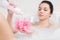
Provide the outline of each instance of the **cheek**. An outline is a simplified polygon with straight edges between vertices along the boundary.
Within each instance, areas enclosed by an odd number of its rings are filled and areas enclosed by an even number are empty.
[[[50,15],[50,10],[46,11],[44,11],[45,14],[44,15],[45,17],[49,17]]]
[[[39,10],[38,12],[38,15],[40,19],[43,18],[41,19],[49,18],[50,14],[50,10],[46,11],[43,11],[42,14]],[[40,14],[41,14],[41,15],[40,16]],[[44,16],[41,16],[42,15]]]
[[[49,18],[50,17],[50,13],[48,13],[44,15],[44,18]]]
[[[40,16],[40,19],[48,19],[50,17],[50,13],[45,13],[47,14],[43,14],[43,16]]]

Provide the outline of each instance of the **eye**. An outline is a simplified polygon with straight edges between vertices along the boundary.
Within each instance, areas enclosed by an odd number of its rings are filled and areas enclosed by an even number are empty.
[[[44,11],[47,11],[47,9],[44,9]]]
[[[41,11],[41,7],[39,7],[39,11]]]
[[[41,7],[40,6],[38,10],[41,11]]]
[[[44,11],[47,11],[47,8],[44,8]]]
[[[41,8],[39,8],[39,11],[41,11]]]

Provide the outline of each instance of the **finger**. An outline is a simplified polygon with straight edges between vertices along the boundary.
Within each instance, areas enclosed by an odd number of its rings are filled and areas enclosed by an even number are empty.
[[[13,12],[9,9],[8,10],[9,12]]]
[[[9,4],[15,8],[17,6],[11,2]]]
[[[13,13],[13,10],[12,12],[9,8],[8,11],[8,13],[11,14]]]
[[[6,1],[9,2],[9,0]]]

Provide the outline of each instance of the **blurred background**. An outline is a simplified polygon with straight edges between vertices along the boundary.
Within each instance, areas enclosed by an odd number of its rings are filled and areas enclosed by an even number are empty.
[[[40,2],[43,0],[9,0],[18,6],[18,7],[21,8],[22,11],[24,12],[24,15],[25,17],[29,18],[34,15],[37,14],[38,7]],[[54,7],[54,11],[53,11],[53,14],[50,19],[52,23],[60,23],[60,5],[59,4],[60,4],[60,0],[48,0],[52,2]],[[2,13],[5,16],[5,18],[7,18],[7,14],[9,13],[7,12],[8,11],[0,6],[0,13]],[[21,17],[14,14],[13,17],[12,23],[13,23],[16,17]],[[2,0],[0,0],[0,5]],[[13,24],[12,24],[13,25]]]

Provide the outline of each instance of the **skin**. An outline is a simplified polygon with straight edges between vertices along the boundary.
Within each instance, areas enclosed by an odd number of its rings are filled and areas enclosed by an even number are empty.
[[[39,5],[38,12],[39,19],[42,20],[49,19],[49,16],[51,16],[50,9],[49,5],[47,3],[43,3]]]
[[[8,18],[7,16],[8,19],[6,21],[3,15],[1,13],[0,16],[0,40],[14,40],[14,35],[12,30],[14,29],[11,28],[11,24],[12,14],[10,14],[10,13],[14,13],[9,10],[8,11],[9,12]],[[10,1],[8,0],[7,0],[8,2]],[[12,4],[11,4],[9,5],[14,5]],[[14,6],[15,8],[15,5]]]
[[[0,40],[14,40],[13,38],[14,38],[14,35],[13,32],[17,32],[17,30],[16,29],[12,29],[12,27],[11,27],[11,21],[12,21],[13,13],[11,10],[8,9],[8,17],[7,17],[7,21],[5,20],[4,16],[2,14],[0,14]],[[49,5],[47,3],[42,3],[39,5],[39,8],[38,8],[38,16],[39,16],[39,19],[40,20],[39,23],[36,25],[39,26],[40,28],[50,28],[50,23],[49,23],[49,19],[51,15],[51,13],[50,13],[50,8],[49,8]],[[11,5],[14,6],[14,4]],[[8,22],[7,22],[8,21]]]
[[[39,20],[40,20],[38,24],[34,26],[36,26],[40,28],[47,28],[50,29],[48,28],[56,29],[54,28],[55,26],[50,24],[49,21],[49,19],[52,14],[50,12],[50,8],[48,4],[46,3],[42,3],[39,5],[38,12]],[[8,15],[7,20],[9,25],[11,26],[12,17],[13,17],[13,12],[10,10],[8,10]],[[15,32],[19,31],[15,29],[12,29],[12,26],[11,28],[14,33]],[[14,4],[11,5],[14,6]]]
[[[1,13],[0,16],[0,40],[13,40],[14,36],[12,31],[8,23],[5,19],[3,15]]]
[[[46,27],[50,25],[49,23],[49,19],[51,15],[50,13],[50,9],[48,4],[47,3],[43,3],[39,5],[38,12],[39,19],[40,21],[37,26],[42,27]],[[7,19],[9,24],[11,24],[12,17],[13,15],[13,13],[10,9],[8,12],[8,18]],[[16,32],[15,28],[13,31]],[[13,5],[14,7],[14,4]]]
[[[8,14],[7,18],[8,24],[9,24],[11,29],[13,32],[13,33],[17,33],[15,32],[19,31],[14,28],[12,28],[11,21],[12,21],[13,13],[12,11],[8,9]]]
[[[7,20],[9,25],[13,32],[14,33],[18,31],[19,30],[17,30],[14,28],[12,28],[11,23],[13,15],[13,12],[9,9],[7,10],[8,12]],[[8,1],[10,0],[6,0],[10,3],[11,7],[12,6],[15,8],[17,6],[15,5],[11,2]]]
[[[0,40],[13,40],[13,38],[14,36],[13,36],[13,33],[10,26],[11,26],[11,20],[12,20],[13,12],[11,10],[8,10],[8,17],[7,17],[7,21],[5,20],[4,16],[0,14]],[[49,8],[49,5],[45,3],[43,3],[39,5],[38,16],[39,16],[40,22],[39,22],[38,26],[41,26],[44,27],[44,26],[48,26],[49,25],[49,18],[52,15],[50,14],[50,8]],[[16,32],[16,30],[14,30]],[[8,21],[8,22],[7,22]]]
[[[39,5],[38,12],[39,20],[40,20],[38,24],[39,27],[45,27],[45,28],[49,26],[50,25],[49,21],[50,15],[51,17],[50,9],[49,5],[46,3],[42,3]]]
[[[57,28],[55,26],[50,24],[49,19],[52,14],[51,14],[49,5],[46,3],[43,3],[39,4],[38,12],[39,22],[39,23],[35,25],[33,25],[38,27],[41,28],[49,28],[47,29],[51,28],[53,29]],[[10,10],[9,12],[8,10],[8,15],[7,19],[9,24],[11,24],[12,16],[13,16],[13,12]],[[17,32],[17,30],[15,29],[13,29],[13,32]],[[14,7],[14,4],[13,5]],[[55,27],[55,28],[54,28],[54,27]]]

